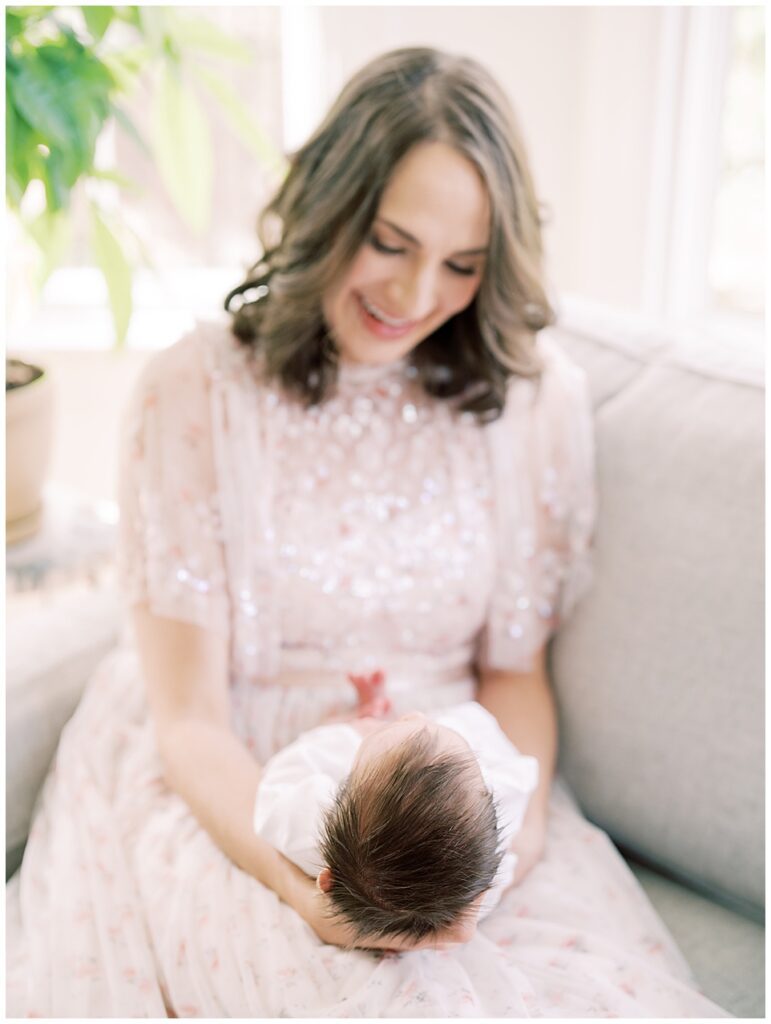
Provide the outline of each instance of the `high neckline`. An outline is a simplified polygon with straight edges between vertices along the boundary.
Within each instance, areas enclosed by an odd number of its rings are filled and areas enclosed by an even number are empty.
[[[385,363],[368,364],[340,358],[338,362],[338,381],[342,383],[359,384],[370,384],[392,376],[403,376],[409,364],[409,357],[405,356]]]

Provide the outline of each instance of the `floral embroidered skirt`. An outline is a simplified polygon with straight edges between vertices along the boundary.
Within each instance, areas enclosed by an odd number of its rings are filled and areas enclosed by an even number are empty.
[[[117,1017],[706,1017],[727,1015],[698,991],[683,958],[643,892],[607,837],[583,818],[563,783],[554,784],[546,854],[521,885],[509,891],[469,944],[450,951],[395,954],[348,951],[325,945],[290,907],[228,860],[164,783],[135,652],[119,647],[97,669],[73,718],[66,727],[37,808],[22,868],[7,886],[7,1016]],[[328,714],[340,696],[322,688],[234,687],[234,706],[239,729],[258,758],[265,758]],[[428,690],[422,706],[442,706],[470,696],[451,685]]]

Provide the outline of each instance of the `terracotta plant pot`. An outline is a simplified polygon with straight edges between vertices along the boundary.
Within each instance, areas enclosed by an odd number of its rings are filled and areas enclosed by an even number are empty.
[[[53,436],[53,390],[49,376],[43,368],[9,357],[6,361],[6,541],[10,544],[30,536],[38,530],[42,519],[42,492],[51,457]]]

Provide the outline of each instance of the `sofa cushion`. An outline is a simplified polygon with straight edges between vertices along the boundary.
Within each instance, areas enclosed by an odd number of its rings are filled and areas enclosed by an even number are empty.
[[[561,717],[561,769],[586,813],[623,845],[660,865],[756,909],[763,904],[764,867],[763,726],[763,389],[691,368],[686,362],[659,358],[641,367],[625,386],[600,404],[596,417],[600,497],[595,585],[560,632],[550,652]],[[598,360],[582,360],[580,345],[569,349],[591,373]]]
[[[705,995],[738,1018],[763,1018],[765,1014],[764,976],[765,958],[764,926],[726,908],[643,866],[631,864],[632,870],[686,958],[698,983]]]

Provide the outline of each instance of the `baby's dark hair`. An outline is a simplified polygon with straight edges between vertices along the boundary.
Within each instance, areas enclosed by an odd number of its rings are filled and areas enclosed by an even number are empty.
[[[437,738],[425,728],[365,768],[353,771],[342,785],[323,821],[319,849],[332,877],[329,895],[333,916],[353,927],[356,941],[387,937],[403,937],[419,940],[461,921],[474,899],[491,886],[502,857],[499,828],[493,797],[478,780],[473,756],[437,751]]]

